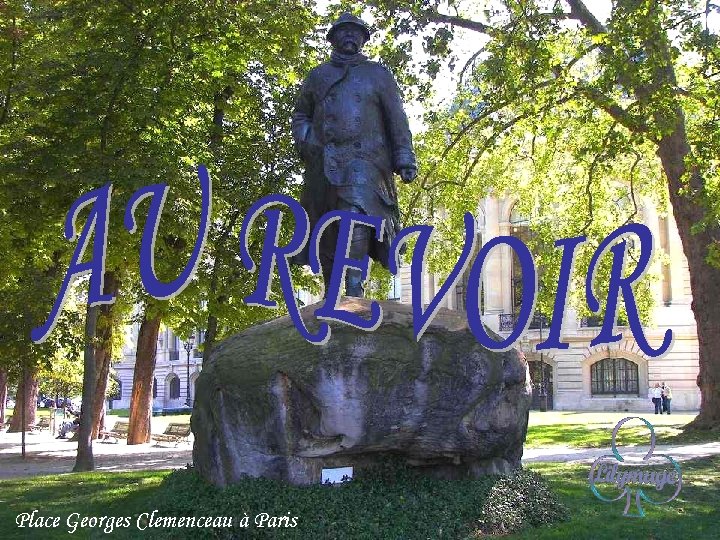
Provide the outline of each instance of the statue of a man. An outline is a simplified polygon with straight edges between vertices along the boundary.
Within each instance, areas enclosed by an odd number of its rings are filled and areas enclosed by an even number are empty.
[[[370,29],[362,20],[345,12],[332,26],[326,36],[333,48],[330,61],[315,67],[305,80],[296,103],[292,126],[295,142],[305,164],[304,187],[301,203],[308,213],[312,228],[327,211],[344,210],[385,218],[383,242],[376,241],[372,228],[356,224],[353,229],[349,256],[359,260],[368,254],[387,268],[390,244],[400,229],[398,202],[393,172],[399,174],[403,182],[411,182],[418,174],[408,122],[395,79],[388,69],[364,56],[360,51],[370,36]],[[337,238],[337,225],[336,221],[322,234],[320,246],[320,258],[326,292],[329,284]],[[349,296],[363,296],[364,290],[360,270],[347,269],[345,277],[345,293]],[[307,264],[307,248],[292,261],[297,264]]]

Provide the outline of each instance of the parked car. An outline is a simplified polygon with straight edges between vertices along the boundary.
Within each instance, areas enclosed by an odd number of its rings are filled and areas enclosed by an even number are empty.
[[[52,398],[44,397],[42,396],[38,398],[37,406],[40,408],[48,408],[55,407],[55,400]]]

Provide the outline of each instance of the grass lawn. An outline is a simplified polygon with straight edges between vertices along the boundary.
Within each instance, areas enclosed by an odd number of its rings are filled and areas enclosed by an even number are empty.
[[[79,473],[0,481],[0,538],[6,539],[17,538],[35,538],[42,539],[65,538],[90,538],[89,531],[79,531],[72,535],[68,534],[66,521],[72,512],[79,512],[84,516],[122,516],[145,511],[152,494],[157,491],[169,471],[141,471],[129,473]],[[60,526],[56,528],[35,529],[17,528],[15,520],[20,513],[36,511],[45,516],[60,516]]]
[[[687,461],[682,463],[683,486],[678,498],[663,506],[644,505],[646,516],[642,518],[623,517],[624,500],[611,503],[604,503],[594,497],[588,486],[588,465],[568,465],[557,463],[537,463],[527,467],[542,474],[549,482],[553,490],[570,510],[571,517],[569,521],[549,527],[536,528],[521,534],[505,537],[509,539],[537,540],[558,538],[603,540],[646,539],[658,540],[715,539],[720,538],[720,457]]]
[[[227,490],[217,490],[187,470],[174,473],[159,472],[70,474],[0,482],[0,538],[39,538],[46,540],[57,538],[230,538],[209,529],[158,529],[139,531],[135,524],[137,514],[157,509],[162,516],[242,516],[245,511],[253,518],[262,511],[277,516],[298,516],[297,528],[260,529],[253,525],[239,531],[239,538],[356,539],[470,539],[485,538],[476,528],[480,509],[495,480],[445,482],[405,475],[373,481],[358,481],[339,487],[314,486],[309,488],[296,488],[264,480],[249,480]],[[675,501],[663,506],[646,506],[646,517],[638,519],[622,517],[624,502],[602,503],[591,494],[587,480],[588,466],[551,463],[535,463],[529,468],[542,474],[571,514],[569,520],[501,538],[538,540],[559,538],[604,540],[641,539],[665,540],[717,538],[720,502],[720,457],[683,462],[683,490]],[[105,535],[100,529],[83,529],[69,536],[65,522],[73,511],[85,516],[133,516],[129,526]],[[60,516],[62,526],[56,529],[17,529],[14,523],[17,514],[37,509],[45,516]]]
[[[106,411],[106,415],[111,416],[115,416],[121,418],[129,418],[129,414],[130,410],[128,409],[112,409]]]
[[[600,448],[609,447],[612,431],[618,421],[629,416],[641,416],[653,424],[656,437],[656,444],[681,444],[720,441],[720,431],[683,431],[682,427],[694,419],[695,414],[683,414],[661,415],[617,412],[579,412],[551,411],[545,412],[531,411],[528,431],[525,447],[534,448],[553,445],[565,445],[581,448]],[[618,433],[617,441],[620,446],[649,445],[649,430],[638,420],[633,420],[624,425]]]

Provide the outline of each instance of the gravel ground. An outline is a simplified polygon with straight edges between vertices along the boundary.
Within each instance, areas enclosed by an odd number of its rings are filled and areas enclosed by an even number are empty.
[[[575,448],[559,445],[545,447],[525,449],[522,459],[523,463],[540,462],[591,462],[603,455],[607,455],[612,453],[610,448],[589,449]],[[653,455],[664,454],[668,455],[676,461],[684,461],[690,459],[720,455],[720,442],[680,445],[655,445]],[[618,447],[618,450],[624,458],[632,460],[642,459],[648,453],[649,445],[630,447]]]
[[[66,440],[56,440],[48,431],[26,434],[26,459],[21,458],[21,434],[0,432],[0,479],[14,478],[47,474],[58,474],[71,472],[75,462],[77,443]],[[192,461],[192,444],[180,443],[176,448],[172,443],[162,446],[155,446],[151,443],[138,445],[127,445],[124,440],[117,443],[94,441],[93,448],[96,470],[105,471],[121,471],[182,468]]]

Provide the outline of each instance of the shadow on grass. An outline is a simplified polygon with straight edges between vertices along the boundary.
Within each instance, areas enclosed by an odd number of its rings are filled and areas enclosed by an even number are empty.
[[[69,515],[76,511],[82,516],[124,516],[130,513],[145,511],[150,496],[158,487],[169,471],[142,471],[125,473],[79,473],[6,480],[0,482],[0,537],[4,539],[21,538],[38,538],[49,539],[70,537],[66,523]],[[60,517],[60,526],[56,528],[45,528],[40,536],[37,529],[17,528],[16,517],[22,513],[30,513],[37,509],[37,515]],[[76,532],[72,537],[79,538],[89,538],[90,530]]]

